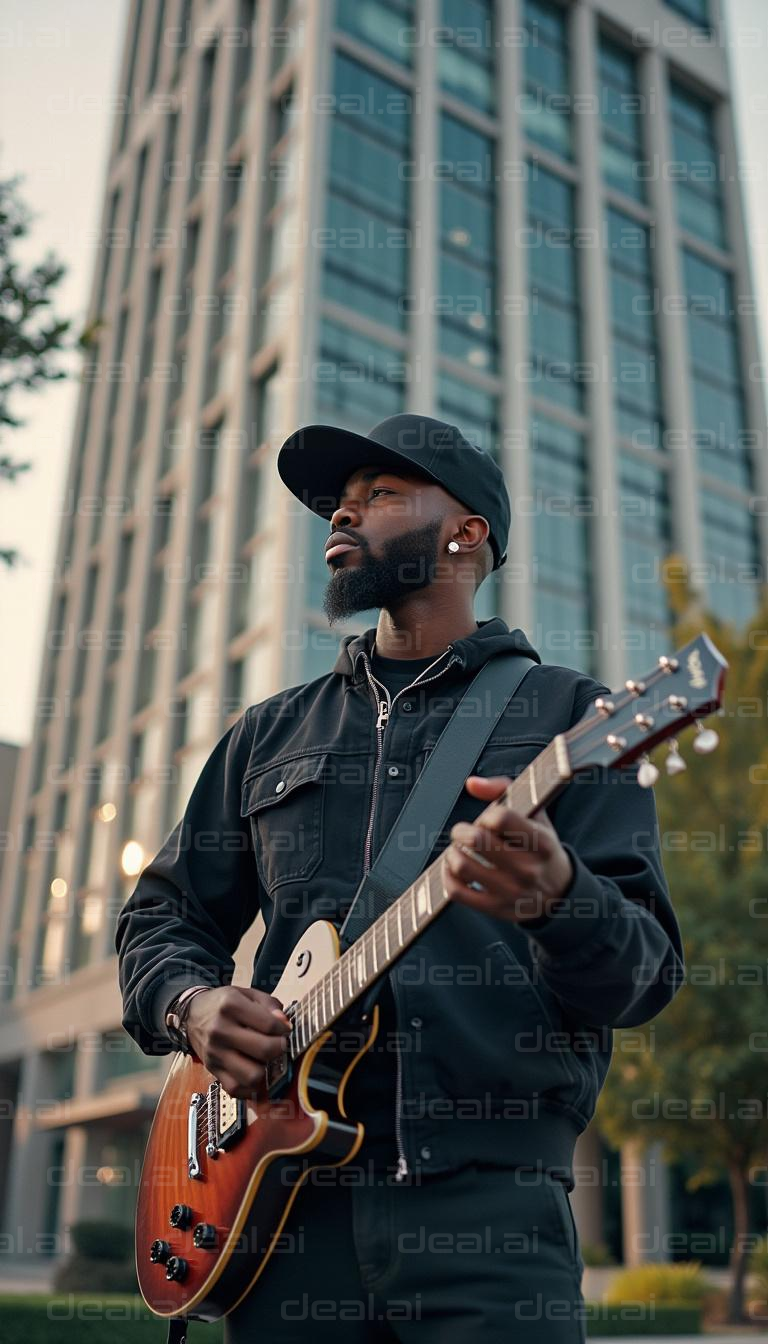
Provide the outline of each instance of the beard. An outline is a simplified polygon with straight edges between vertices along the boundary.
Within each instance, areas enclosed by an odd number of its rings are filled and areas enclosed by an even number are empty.
[[[438,557],[438,537],[442,524],[439,519],[424,526],[400,535],[384,543],[382,556],[373,557],[362,548],[359,560],[346,566],[342,559],[330,578],[323,596],[322,607],[330,625],[355,613],[375,608],[394,609],[410,594],[431,584],[434,578]]]

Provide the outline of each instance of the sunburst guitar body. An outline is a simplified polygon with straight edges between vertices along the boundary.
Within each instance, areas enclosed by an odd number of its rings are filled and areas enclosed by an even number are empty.
[[[333,1031],[322,1032],[303,1052],[270,1066],[263,1088],[247,1102],[229,1097],[213,1075],[193,1056],[178,1055],[167,1076],[150,1133],[140,1179],[136,1216],[136,1262],[141,1295],[158,1316],[214,1320],[233,1309],[264,1271],[301,1183],[314,1167],[343,1165],[356,1154],[363,1140],[363,1126],[350,1121],[344,1111],[344,1091],[348,1078],[375,1038],[379,1011],[374,1007],[367,1022],[345,1034],[346,1065],[338,1070]],[[287,1006],[307,997],[339,958],[339,940],[334,926],[320,920],[311,926],[297,945],[273,995]]]

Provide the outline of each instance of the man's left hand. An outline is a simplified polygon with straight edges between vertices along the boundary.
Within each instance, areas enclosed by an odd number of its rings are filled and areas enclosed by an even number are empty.
[[[528,919],[550,914],[565,893],[573,877],[573,865],[543,809],[533,818],[526,817],[500,800],[484,820],[480,816],[475,823],[459,822],[451,828],[451,843],[444,853],[444,887],[450,899],[466,904],[485,914],[523,924]],[[465,784],[469,794],[488,803],[500,798],[512,782],[511,776],[490,777],[470,776]],[[470,886],[471,881],[481,883],[482,892]]]

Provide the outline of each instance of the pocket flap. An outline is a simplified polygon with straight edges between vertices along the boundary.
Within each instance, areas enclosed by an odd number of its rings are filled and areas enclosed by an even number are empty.
[[[269,766],[243,780],[241,798],[241,816],[246,817],[257,811],[279,803],[301,785],[314,782],[320,777],[327,759],[327,753],[300,757]]]

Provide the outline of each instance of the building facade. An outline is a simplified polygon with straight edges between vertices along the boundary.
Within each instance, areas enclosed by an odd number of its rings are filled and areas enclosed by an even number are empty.
[[[0,1073],[7,1102],[0,1170],[5,1173],[3,1246],[10,1255],[60,1254],[64,1228],[90,1215],[130,1222],[144,1138],[165,1068],[140,1055],[121,1030],[113,941],[116,912],[180,815],[209,750],[246,705],[330,670],[339,640],[321,611],[327,524],[301,507],[278,481],[275,453],[292,428],[317,420],[365,430],[405,408],[452,419],[502,464],[514,504],[508,563],[481,586],[475,612],[523,627],[545,660],[580,667],[615,685],[668,649],[669,616],[659,567],[669,551],[683,553],[712,609],[742,622],[753,612],[768,539],[765,419],[755,368],[759,355],[719,0],[246,0],[131,0],[89,315],[92,339],[84,365],[33,736],[20,764],[3,878]],[[625,1258],[644,1258],[644,1231],[667,1221],[664,1167],[650,1154],[623,1202]],[[584,1241],[622,1238],[609,1227],[613,1197],[587,1179],[575,1198]],[[593,1134],[582,1144],[583,1171],[598,1173],[606,1160]],[[258,931],[241,948],[238,975],[245,976]],[[343,631],[376,623],[372,612]]]

